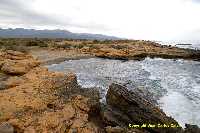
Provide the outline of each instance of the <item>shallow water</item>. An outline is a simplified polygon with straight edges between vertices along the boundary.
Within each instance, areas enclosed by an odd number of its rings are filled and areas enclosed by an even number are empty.
[[[67,72],[71,71],[76,73],[78,80],[79,84],[85,87],[98,87],[101,93],[102,98],[103,102],[108,86],[113,82],[117,82],[126,85],[131,91],[136,87],[147,88],[145,89],[152,93],[154,98],[158,101],[159,105],[166,113],[174,118],[184,127],[184,123],[195,124],[200,126],[200,66],[200,62],[181,60],[152,59],[148,58],[142,61],[129,61],[125,62],[117,60],[113,60],[94,58],[89,59],[72,60],[48,66],[49,70],[56,71]]]

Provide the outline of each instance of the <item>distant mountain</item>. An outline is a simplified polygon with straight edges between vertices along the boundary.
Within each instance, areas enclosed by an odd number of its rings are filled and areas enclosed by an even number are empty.
[[[108,36],[99,34],[95,34],[81,33],[73,33],[69,31],[65,30],[44,30],[26,29],[22,28],[10,29],[12,28],[6,29],[1,29],[0,27],[0,37],[5,38],[60,38],[75,39],[79,39],[98,40],[119,40],[120,38],[112,36]]]

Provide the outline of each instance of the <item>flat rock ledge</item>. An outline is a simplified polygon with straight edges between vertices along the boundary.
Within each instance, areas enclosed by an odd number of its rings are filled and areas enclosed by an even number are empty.
[[[112,47],[110,47],[106,46],[98,49],[94,49],[86,50],[87,52],[85,53],[89,53],[94,55],[97,57],[112,59],[127,60],[142,60],[146,58],[146,57],[155,58],[174,59],[184,59],[200,61],[200,50],[185,49],[171,46],[165,46],[152,42],[146,42],[148,43],[140,44],[136,44],[132,45],[128,44],[113,44]],[[120,49],[116,47],[125,47]]]
[[[108,104],[101,104],[98,90],[95,88],[82,88],[78,85],[76,75],[72,73],[65,74],[57,72],[49,72],[47,68],[41,67],[38,64],[39,61],[35,60],[30,56],[25,54],[13,51],[0,52],[2,64],[1,66],[0,83],[4,85],[0,91],[0,133],[198,133],[200,129],[196,126],[187,124],[185,130],[180,127],[172,128],[155,128],[149,127],[139,128],[132,125],[151,124],[170,124],[179,125],[173,118],[167,116],[164,112],[142,97],[133,92],[129,92],[125,87],[117,84],[112,84],[109,86],[106,98]],[[12,69],[17,70],[18,65],[11,66],[6,65],[11,68],[5,68],[5,61],[9,61],[18,62],[19,66],[28,68],[22,73],[14,72],[9,70]],[[36,65],[31,64],[30,62],[37,62]],[[22,61],[26,60],[26,64],[19,61]],[[3,65],[5,69],[1,69]]]
[[[0,51],[0,71],[7,74],[16,75],[22,75],[26,73],[32,69],[33,68],[40,65],[40,62],[38,60],[34,59],[33,58],[31,55],[29,55],[16,51],[8,50],[6,51]]]

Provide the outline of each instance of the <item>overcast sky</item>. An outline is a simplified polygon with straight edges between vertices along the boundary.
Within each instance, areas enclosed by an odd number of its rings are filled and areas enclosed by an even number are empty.
[[[200,40],[200,0],[0,0],[0,28],[15,28],[20,27],[24,28],[47,29],[65,29],[74,32],[99,33],[108,35],[112,35],[134,39],[166,40]]]

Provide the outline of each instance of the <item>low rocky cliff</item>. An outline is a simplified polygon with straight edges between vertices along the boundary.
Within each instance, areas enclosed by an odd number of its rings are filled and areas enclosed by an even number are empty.
[[[100,103],[99,99],[100,99],[98,90],[95,88],[81,88],[77,82],[76,75],[72,73],[65,74],[56,72],[50,72],[45,68],[40,66],[40,62],[29,55],[14,51],[0,51],[0,133],[81,133],[180,133],[192,133],[192,132],[196,133],[200,132],[198,126],[186,125],[187,129],[183,130],[173,118],[166,116],[165,113],[150,102],[133,92],[128,91],[125,87],[117,84],[111,84],[108,90],[106,98],[107,103],[105,104]],[[152,127],[154,123],[155,126],[167,124],[172,124],[177,126],[175,127]],[[151,126],[146,126],[142,124],[151,124]],[[143,125],[142,129],[139,125]]]

